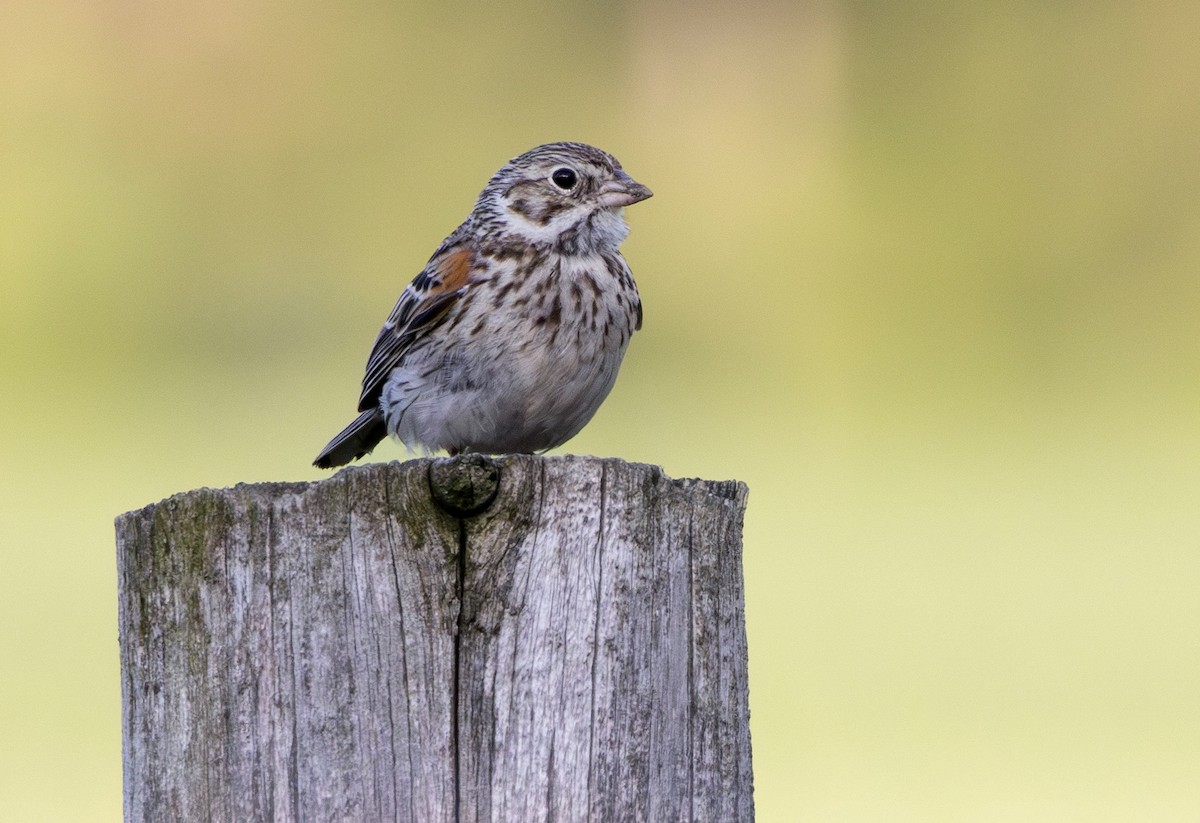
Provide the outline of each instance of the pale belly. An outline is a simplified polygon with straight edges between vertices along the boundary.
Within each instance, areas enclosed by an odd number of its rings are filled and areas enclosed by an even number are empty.
[[[612,388],[626,347],[623,340],[594,341],[602,345],[571,345],[540,350],[495,349],[466,363],[462,357],[452,356],[396,369],[380,401],[391,434],[400,438],[410,449],[513,453],[539,452],[558,446],[578,433],[592,417]]]

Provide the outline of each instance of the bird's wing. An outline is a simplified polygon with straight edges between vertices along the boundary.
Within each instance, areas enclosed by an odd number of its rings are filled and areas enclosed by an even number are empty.
[[[404,290],[376,339],[367,363],[358,410],[364,411],[377,405],[387,376],[402,360],[414,341],[438,324],[467,291],[476,255],[464,238],[455,242],[452,237],[434,255],[424,269]]]

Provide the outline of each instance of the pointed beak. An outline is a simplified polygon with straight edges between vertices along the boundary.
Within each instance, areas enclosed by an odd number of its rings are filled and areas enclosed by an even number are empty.
[[[635,181],[621,170],[615,178],[604,183],[598,193],[598,200],[603,207],[616,208],[628,206],[647,199],[652,196],[652,191],[647,187]]]

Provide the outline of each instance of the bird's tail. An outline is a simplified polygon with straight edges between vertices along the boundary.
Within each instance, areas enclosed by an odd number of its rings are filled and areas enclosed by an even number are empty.
[[[314,461],[314,465],[320,468],[333,468],[347,464],[369,453],[387,434],[386,424],[379,409],[373,408],[363,412],[348,426],[328,443]]]

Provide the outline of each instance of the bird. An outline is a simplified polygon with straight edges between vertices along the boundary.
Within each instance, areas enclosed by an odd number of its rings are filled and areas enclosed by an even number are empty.
[[[404,443],[409,451],[492,454],[545,452],[573,438],[590,420],[612,388],[631,337],[642,326],[643,308],[635,282],[619,247],[629,232],[623,209],[653,196],[649,188],[633,179],[611,154],[581,142],[556,142],[538,146],[510,160],[491,177],[466,220],[448,236],[403,291],[375,340],[367,361],[356,419],[323,447],[313,465],[333,469],[364,457],[389,434]]]

